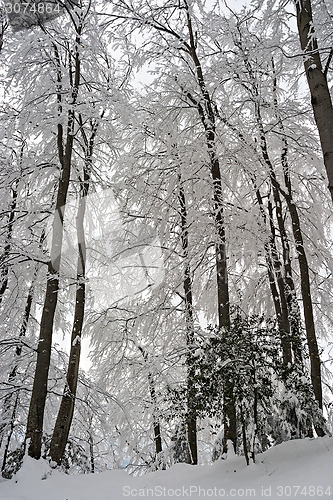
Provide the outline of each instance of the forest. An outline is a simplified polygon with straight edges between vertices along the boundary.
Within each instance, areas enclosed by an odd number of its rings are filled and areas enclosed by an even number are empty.
[[[9,479],[20,469],[24,456],[48,460],[52,467],[71,473],[91,473],[121,468],[136,476],[180,463],[207,464],[235,453],[248,465],[254,463],[258,454],[289,440],[329,436],[333,431],[333,357],[332,214],[333,192],[333,6],[326,0],[186,0],[7,0],[0,5],[0,76],[1,80],[0,175],[0,465],[3,478]]]

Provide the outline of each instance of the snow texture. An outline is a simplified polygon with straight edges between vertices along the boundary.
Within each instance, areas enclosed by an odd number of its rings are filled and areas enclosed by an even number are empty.
[[[139,477],[131,477],[123,470],[110,470],[98,474],[76,475],[68,475],[51,469],[46,461],[41,460],[37,461],[27,457],[21,469],[12,480],[1,480],[0,485],[0,500],[122,500],[135,497],[146,498],[191,498],[196,500],[200,498],[268,498],[272,499],[301,498],[333,498],[333,438],[320,438],[290,441],[277,446],[258,456],[256,463],[246,467],[244,457],[234,456],[225,460],[219,460],[210,466],[192,466],[185,464],[177,464],[165,471],[158,471]]]

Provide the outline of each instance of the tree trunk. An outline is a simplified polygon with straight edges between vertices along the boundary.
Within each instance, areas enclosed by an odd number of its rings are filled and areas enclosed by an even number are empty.
[[[249,459],[247,443],[246,429],[245,425],[245,421],[243,412],[242,405],[240,405],[240,413],[242,429],[242,433],[243,447],[244,455],[246,460],[246,464],[249,465]]]
[[[254,389],[253,408],[253,425],[251,439],[251,448],[250,452],[253,463],[255,463],[255,444],[258,426],[258,390],[256,382],[256,374],[255,367],[253,367],[253,385]]]
[[[193,29],[189,6],[186,0],[184,0],[185,9],[187,20],[187,26],[189,37],[188,52],[195,66],[195,71],[201,95],[200,101],[198,101],[189,93],[186,94],[190,101],[195,105],[205,133],[207,149],[213,186],[214,217],[217,236],[217,240],[215,246],[217,287],[218,309],[218,316],[219,328],[230,327],[230,304],[227,265],[226,242],[223,208],[223,201],[220,162],[216,152],[216,120],[213,103],[205,83],[202,66],[197,53],[196,36]],[[233,381],[227,381],[224,391],[224,452],[227,448],[227,442],[230,440],[233,444],[234,450],[236,451],[237,440],[236,423],[236,411],[234,398]]]
[[[91,473],[95,473],[95,466],[94,447],[94,443],[93,438],[91,432],[89,435],[89,443],[90,461],[90,471]]]
[[[7,260],[9,256],[11,247],[11,243],[15,213],[17,202],[17,189],[18,181],[16,181],[12,190],[12,200],[10,205],[10,209],[7,226],[7,239],[3,254],[0,258],[0,276],[1,280],[0,293],[0,306],[4,295],[8,285],[8,275],[9,271],[8,264]],[[21,154],[24,152],[21,150]]]
[[[4,8],[2,6],[0,14],[0,53],[1,53],[3,46],[3,41],[5,32],[8,26],[8,23],[6,19],[5,12]]]
[[[301,279],[301,289],[303,304],[306,329],[307,341],[310,356],[311,376],[312,384],[315,396],[319,406],[322,410],[322,395],[321,372],[321,363],[315,330],[310,283],[309,270],[304,244],[302,232],[300,226],[300,222],[297,209],[293,201],[288,198],[287,202],[292,222],[292,226],[299,263]],[[325,435],[320,430],[319,435]]]
[[[151,372],[148,372],[148,380],[150,392],[151,399],[153,404],[153,428],[154,432],[155,454],[155,460],[158,459],[158,455],[162,452],[162,442],[160,424],[158,418],[156,414],[157,407],[156,394],[153,379]]]
[[[282,189],[277,180],[273,171],[271,175],[272,183],[277,191],[280,191],[286,201],[292,224],[292,228],[300,270],[301,282],[301,290],[306,330],[307,341],[310,359],[310,368],[312,385],[315,397],[318,403],[320,409],[322,409],[322,393],[321,370],[321,364],[314,322],[309,270],[302,232],[297,208],[293,200],[292,190],[288,160],[288,143],[284,134],[283,136],[283,147],[281,155],[281,160],[283,169],[286,191]],[[317,426],[316,431],[319,436],[325,435],[325,431]],[[279,118],[281,132],[284,132],[283,123]],[[298,343],[298,348],[300,351],[300,339],[298,335],[297,341]],[[295,291],[292,289],[293,297],[295,301]],[[278,104],[275,100],[275,108]]]
[[[188,457],[188,463],[195,465],[198,463],[197,441],[196,415],[196,407],[195,370],[193,357],[194,345],[194,329],[193,306],[191,271],[189,256],[189,242],[186,201],[184,189],[181,177],[179,173],[179,196],[181,220],[181,236],[184,264],[184,274],[183,285],[185,297],[185,312],[186,332],[187,356],[186,360],[187,372],[187,423]]]
[[[291,218],[292,224],[292,229],[299,263],[301,279],[301,289],[306,329],[307,341],[309,350],[311,369],[311,377],[314,393],[319,406],[322,410],[322,395],[320,359],[314,324],[313,310],[309,274],[309,270],[297,208],[293,202],[290,194],[282,190],[278,182],[271,162],[268,153],[267,145],[264,130],[260,118],[260,113],[257,109],[257,119],[260,132],[260,145],[264,159],[269,169],[271,182],[276,191],[280,191],[285,198]],[[318,429],[319,434],[323,436],[323,429]]]
[[[13,393],[9,393],[4,399],[2,418],[3,422],[0,426],[0,449],[5,436],[8,428],[9,428],[3,460],[2,469],[3,471],[5,468],[11,438],[14,428],[14,423],[19,397],[19,391],[17,391],[15,401],[13,406]],[[19,337],[25,337],[30,316],[33,299],[35,281],[38,273],[38,268],[36,265],[34,272],[31,285],[29,289],[22,323],[19,334]],[[8,380],[8,384],[14,384],[17,376],[17,372],[19,367],[18,362],[18,357],[20,357],[22,352],[22,345],[17,345],[15,350],[16,358],[15,363],[9,375]]]
[[[302,369],[304,366],[304,362],[302,354],[302,331],[300,310],[296,295],[296,290],[293,277],[290,253],[290,248],[287,233],[285,226],[285,218],[283,217],[281,200],[275,177],[272,186],[276,203],[276,215],[280,233],[283,252],[284,268],[285,273],[284,277],[286,288],[286,293],[292,345],[293,349],[295,364]],[[278,122],[278,126],[282,136],[281,163],[287,188],[289,183],[291,192],[291,185],[289,173],[288,156],[288,143],[279,109],[277,93],[277,79],[274,61],[272,57],[273,81],[273,98],[275,113]]]
[[[282,190],[278,182],[271,162],[269,157],[268,152],[265,134],[261,120],[259,105],[257,105],[257,118],[260,134],[260,145],[263,157],[269,169],[271,182],[276,191],[280,191],[284,197],[286,201],[291,218],[293,235],[294,237],[299,264],[301,277],[301,289],[306,329],[307,341],[309,350],[311,369],[311,377],[314,393],[320,409],[322,409],[322,395],[320,359],[315,330],[313,312],[309,273],[309,270],[297,208],[293,202],[289,191],[289,194]],[[319,434],[323,436],[323,429],[318,429]],[[290,178],[289,183],[291,190]]]
[[[81,340],[85,309],[85,293],[86,289],[85,282],[86,254],[86,247],[84,225],[84,221],[86,206],[86,198],[88,194],[91,168],[91,160],[92,150],[86,159],[86,164],[84,170],[84,180],[81,184],[80,189],[80,196],[76,221],[77,243],[78,254],[77,267],[77,282],[74,317],[71,339],[71,346],[68,366],[66,378],[66,383],[52,437],[49,454],[53,461],[60,465],[64,454],[73,417],[79,370],[81,347]]]
[[[77,246],[78,255],[77,264],[77,283],[74,316],[71,340],[71,346],[64,393],[61,402],[54,430],[51,441],[50,452],[51,459],[60,465],[64,454],[73,418],[78,379],[80,360],[82,331],[85,311],[85,294],[86,247],[84,226],[84,222],[86,209],[86,201],[89,191],[92,166],[92,160],[94,149],[94,143],[98,128],[98,120],[91,122],[91,136],[88,138],[83,125],[83,120],[80,113],[78,117],[83,144],[81,144],[84,156],[83,180],[80,179],[80,195],[76,220]],[[102,111],[101,118],[105,115]]]
[[[5,471],[10,444],[10,443],[14,429],[14,422],[16,417],[16,413],[19,399],[19,391],[16,395],[15,401],[12,412],[11,419],[9,425],[9,431],[6,442],[4,451],[2,467],[1,468],[2,473]]]
[[[26,439],[28,446],[28,453],[32,458],[39,459],[41,454],[43,426],[51,352],[54,317],[58,298],[59,276],[63,236],[63,224],[66,201],[70,178],[72,156],[74,136],[73,132],[75,119],[74,114],[74,108],[76,103],[80,81],[80,59],[78,49],[80,45],[80,33],[78,32],[76,39],[75,68],[72,95],[72,106],[68,112],[67,129],[67,135],[65,147],[63,147],[63,126],[59,122],[57,138],[59,160],[61,165],[54,219],[52,230],[51,258],[48,264],[48,271],[45,297],[40,327],[40,333],[37,351],[37,361],[27,424]],[[57,47],[54,45],[55,57],[58,67],[58,76],[57,95],[59,115],[62,113],[61,68]]]
[[[290,327],[287,304],[285,293],[285,286],[282,274],[282,265],[279,258],[275,242],[274,227],[270,216],[270,232],[268,237],[268,241],[264,242],[265,255],[271,292],[275,310],[281,342],[283,360],[283,364],[286,368],[292,361],[292,353],[289,339]],[[265,227],[267,227],[267,218],[261,194],[258,188],[255,186],[257,199],[259,206],[259,208]],[[275,285],[277,281],[278,287]]]
[[[159,460],[158,459],[158,455],[162,452],[162,446],[161,431],[160,426],[159,419],[157,415],[157,401],[153,375],[150,370],[148,373],[148,383],[151,400],[153,407],[153,429],[154,433],[155,453],[155,461]],[[145,349],[138,345],[138,349],[139,349],[142,355],[146,364],[148,361],[148,353]]]
[[[327,77],[327,69],[323,70],[317,41],[315,34],[312,12],[311,0],[295,0],[299,36],[301,47],[304,53],[304,63],[305,71],[311,96],[311,102],[317,127],[319,133],[321,145],[328,181],[328,185],[333,203],[333,113],[332,102]]]
[[[76,296],[76,300],[74,318],[74,323],[72,331],[70,356],[66,379],[66,383],[52,437],[49,455],[53,461],[60,465],[64,454],[73,417],[76,391],[78,379],[81,344],[81,337],[84,315],[85,293],[85,282],[78,282]]]

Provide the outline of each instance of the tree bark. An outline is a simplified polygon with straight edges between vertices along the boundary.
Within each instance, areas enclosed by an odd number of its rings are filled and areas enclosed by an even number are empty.
[[[155,461],[158,460],[158,456],[162,451],[162,445],[161,430],[159,420],[157,413],[157,401],[153,375],[149,369],[148,374],[148,383],[151,400],[153,407],[153,429],[154,433],[155,455]],[[146,364],[148,361],[148,354],[146,350],[142,347],[138,345],[138,349],[139,349],[142,355]]]
[[[270,216],[270,231],[268,237],[264,242],[265,257],[270,287],[275,311],[280,335],[283,357],[283,363],[286,367],[292,361],[292,355],[289,339],[289,333],[291,329],[288,307],[287,293],[282,272],[282,264],[280,261],[276,246],[272,220]],[[267,216],[260,191],[257,187],[255,179],[251,175],[251,180],[255,189],[257,199],[264,226],[267,227]],[[224,117],[219,114],[219,117],[225,125],[233,131],[245,145],[249,146],[243,134]],[[255,155],[257,152],[255,147],[250,147]]]
[[[282,265],[279,258],[275,242],[274,229],[270,222],[270,232],[267,241],[264,242],[265,256],[267,267],[269,282],[277,320],[281,342],[283,361],[283,365],[286,367],[292,363],[292,353],[289,339],[290,327],[287,304],[285,293],[285,287],[282,274]],[[267,227],[267,217],[261,194],[258,188],[256,186],[256,195],[260,211],[265,227]]]
[[[71,340],[71,346],[64,393],[61,402],[52,438],[49,452],[51,459],[60,465],[64,454],[73,418],[78,380],[81,348],[81,340],[85,310],[86,286],[85,288],[86,252],[86,248],[84,223],[86,208],[86,201],[89,191],[92,166],[92,160],[94,149],[94,144],[98,128],[98,120],[91,122],[91,133],[89,139],[84,128],[81,113],[78,117],[83,144],[81,144],[84,156],[83,179],[80,179],[80,194],[76,222],[77,244],[78,257],[77,262],[77,274],[76,279],[77,283],[74,316]],[[101,117],[105,114],[103,111]]]
[[[285,198],[290,213],[290,206],[284,192],[280,190],[280,185],[277,179],[270,157],[260,110],[260,105],[258,101],[255,104],[257,123],[259,131],[260,141],[260,148],[263,159],[267,166],[274,195],[276,206],[277,217],[283,245],[285,246],[284,264],[287,265],[287,275],[289,282],[289,286],[292,286],[291,269],[289,261],[289,248],[288,239],[285,231],[282,210],[282,204],[280,195],[280,191]],[[305,295],[302,294],[304,309],[309,307],[304,304],[304,298],[306,301],[311,300],[311,312],[308,308],[308,315],[312,315],[312,327],[311,324],[310,317],[305,322],[308,340],[311,338],[313,343],[313,336],[316,338],[314,327],[311,296]],[[305,273],[305,266],[303,262],[301,270],[301,265],[300,263],[301,279],[301,285],[303,280],[308,281],[309,291],[310,291],[309,275],[307,279],[306,276],[302,277],[302,268]],[[289,292],[289,299],[290,307],[289,312],[293,312],[291,308],[293,307],[294,297],[291,289]],[[295,351],[298,357],[300,356],[299,345],[299,337],[294,343]],[[291,212],[292,226],[299,261],[299,253],[297,249],[297,242],[294,231],[294,221]],[[311,348],[309,345],[310,358],[311,356],[311,351],[314,355],[315,348],[314,344]],[[300,231],[300,222],[298,217],[298,226]],[[306,259],[305,251],[303,246],[303,252]],[[298,216],[297,210],[296,208],[297,218]],[[308,332],[308,329],[313,330]]]
[[[196,39],[197,33],[193,30],[191,14],[191,10],[186,0],[174,7],[185,12],[185,22],[188,36],[186,40],[183,35],[176,32],[169,24],[167,17],[161,21],[152,18],[150,25],[163,35],[167,33],[181,44],[182,49],[190,58],[193,65],[193,73],[196,78],[200,95],[198,99],[188,91],[183,89],[184,95],[196,109],[204,130],[210,171],[213,184],[214,219],[216,231],[215,258],[216,262],[218,323],[220,328],[230,327],[230,304],[228,282],[225,227],[224,223],[221,173],[219,159],[217,155],[216,123],[213,103],[205,82],[202,66],[198,56]],[[232,441],[235,449],[237,441],[236,428],[236,412],[231,382],[226,391],[228,402],[225,402],[225,411],[227,412],[225,432],[227,439]],[[145,24],[147,20],[140,17],[131,5],[124,4],[124,9],[129,13],[131,18]]]
[[[77,284],[75,302],[74,318],[71,339],[71,346],[64,393],[61,402],[52,437],[49,454],[53,461],[60,465],[64,454],[73,418],[78,379],[80,359],[82,331],[85,311],[85,295],[86,289],[85,280],[86,258],[86,247],[84,226],[84,222],[86,206],[86,200],[89,190],[93,143],[85,159],[84,178],[81,182],[80,191],[80,196],[76,221],[77,243],[78,254],[77,267]]]
[[[246,460],[246,464],[249,465],[249,459],[247,443],[246,429],[245,425],[245,421],[243,412],[242,405],[240,405],[240,414],[242,429],[242,435],[243,447],[244,455]]]
[[[91,473],[95,473],[95,466],[94,447],[94,443],[92,433],[90,433],[89,436],[89,443],[90,461],[90,471]]]
[[[305,367],[302,353],[302,330],[300,310],[296,294],[296,289],[293,278],[289,242],[285,225],[285,219],[282,212],[282,205],[278,189],[275,181],[272,186],[274,191],[274,197],[277,201],[276,215],[280,233],[283,252],[284,268],[285,273],[284,277],[286,288],[286,295],[290,325],[291,339],[295,363],[301,368]],[[284,126],[279,109],[277,93],[277,78],[274,60],[272,57],[273,83],[273,100],[276,118],[278,122],[278,126],[282,136],[281,163],[286,184],[290,184],[290,194],[291,192],[291,185],[289,173],[288,156],[288,141],[285,133]]]
[[[292,224],[292,230],[299,264],[301,280],[301,290],[305,322],[307,341],[310,359],[310,371],[313,390],[320,409],[322,409],[322,393],[321,370],[321,364],[314,322],[313,310],[310,281],[309,270],[307,259],[298,211],[293,199],[292,189],[288,159],[288,143],[284,131],[283,123],[277,113],[277,102],[275,96],[274,101],[275,107],[280,129],[282,133],[283,148],[281,154],[281,161],[283,169],[284,181],[286,190],[281,188],[273,171],[271,175],[272,182],[275,190],[280,192],[286,201]],[[297,336],[295,349],[299,357],[301,358],[299,333],[296,331]],[[296,299],[292,278],[289,282],[290,291],[294,303]],[[319,436],[325,435],[325,431],[317,426],[316,431]],[[296,309],[296,322],[299,323],[297,319],[299,313]],[[291,265],[288,274],[291,279]],[[273,85],[276,86],[276,80]],[[294,328],[298,328],[297,324]]]
[[[194,349],[194,329],[193,306],[192,285],[191,270],[189,258],[189,239],[188,230],[187,211],[185,193],[181,177],[179,173],[179,197],[181,221],[181,236],[184,264],[184,274],[183,285],[185,297],[185,311],[186,333],[187,355],[186,361],[187,371],[187,423],[188,457],[188,463],[195,465],[198,463],[196,415],[196,403],[195,371],[193,355]]]
[[[18,194],[17,191],[18,181],[16,181],[12,189],[12,198],[10,206],[10,209],[7,226],[7,239],[4,251],[0,258],[0,272],[1,276],[0,297],[0,306],[1,304],[8,285],[8,277],[9,269],[7,260],[9,256],[11,247],[11,242],[13,230],[13,226],[15,217],[15,213],[17,202],[17,198]],[[23,152],[23,148],[21,149],[21,156]]]
[[[151,399],[153,404],[153,428],[154,432],[155,454],[155,459],[158,459],[158,455],[162,452],[162,445],[161,430],[159,421],[156,414],[157,407],[156,394],[153,378],[150,371],[148,374],[148,380],[150,392]]]
[[[9,428],[3,459],[2,467],[2,471],[5,469],[11,438],[14,428],[14,422],[19,399],[19,391],[17,391],[14,404],[13,403],[13,393],[9,393],[4,400],[2,418],[3,422],[0,426],[0,449],[8,429]],[[25,337],[30,316],[33,299],[35,281],[37,276],[38,270],[36,265],[34,272],[31,285],[29,289],[21,327],[18,338]],[[9,375],[8,380],[8,384],[14,384],[19,367],[18,361],[22,351],[22,345],[17,345],[15,352],[16,356],[15,363]]]
[[[310,283],[309,270],[304,244],[300,221],[296,206],[293,201],[291,183],[287,156],[288,152],[288,144],[284,135],[283,150],[282,148],[281,158],[287,192],[282,189],[278,181],[268,152],[268,148],[260,111],[260,105],[258,100],[255,104],[257,122],[260,138],[260,147],[264,161],[267,165],[277,207],[277,214],[281,235],[284,240],[282,244],[286,245],[287,238],[285,232],[281,206],[280,192],[286,201],[292,224],[292,228],[300,270],[301,280],[301,289],[305,322],[307,341],[309,351],[311,378],[314,394],[320,409],[322,409],[321,365],[315,329]],[[288,260],[289,252],[286,256],[287,272],[287,277],[289,281],[291,306],[296,299],[292,289],[293,285],[291,274],[291,266]],[[294,343],[295,352],[299,360],[301,355],[299,333]],[[325,435],[324,430],[317,426],[316,430],[319,436]],[[274,101],[275,111],[277,114],[277,105],[276,94],[274,91]],[[281,130],[283,133],[283,125],[280,118],[277,115]],[[273,92],[276,86],[275,71],[274,75]],[[257,92],[255,86],[253,91]],[[249,63],[246,62],[249,68]]]
[[[19,391],[16,395],[14,405],[12,411],[11,419],[9,423],[9,433],[8,433],[4,451],[3,460],[1,470],[3,474],[4,472],[6,467],[8,454],[9,453],[10,443],[14,429],[14,422],[16,417],[16,413],[19,400]]]
[[[197,101],[189,92],[187,96],[196,107],[205,132],[206,141],[213,187],[214,216],[217,236],[215,247],[216,270],[217,282],[218,314],[219,328],[230,327],[230,304],[228,278],[227,263],[226,240],[223,207],[223,200],[220,163],[216,151],[217,147],[216,142],[216,120],[213,104],[205,82],[202,66],[197,53],[195,37],[193,29],[189,6],[186,0],[184,0],[185,9],[187,20],[187,25],[189,37],[188,52],[195,66],[195,71],[201,95],[201,100]],[[234,450],[236,451],[237,442],[236,421],[236,411],[234,397],[233,381],[226,381],[224,391],[224,452],[227,452],[227,442],[230,440],[233,444]]]
[[[301,289],[306,329],[307,341],[309,351],[311,368],[311,377],[314,393],[320,409],[322,408],[321,363],[315,330],[311,292],[309,270],[304,244],[298,212],[290,194],[282,190],[277,179],[271,162],[269,157],[265,135],[259,114],[258,123],[260,132],[261,146],[263,157],[269,169],[271,182],[275,190],[281,192],[286,201],[291,218],[292,224],[292,230],[295,242],[299,265],[301,278]],[[318,429],[319,435],[324,435],[322,429]]]
[[[53,225],[52,230],[51,258],[48,264],[48,271],[45,297],[42,314],[37,352],[37,361],[27,424],[26,439],[28,446],[28,453],[32,458],[39,459],[41,455],[42,439],[45,406],[47,394],[47,387],[51,353],[54,318],[58,298],[59,276],[63,236],[63,225],[65,208],[70,178],[74,136],[74,122],[75,118],[74,108],[76,103],[80,81],[80,58],[79,53],[81,25],[77,28],[74,76],[72,91],[72,106],[68,112],[66,144],[64,148],[63,141],[63,126],[59,122],[57,135],[58,153],[61,166]],[[58,47],[54,44],[55,56],[58,70],[57,77],[58,82],[57,89],[57,95],[59,116],[62,112],[61,69]]]
[[[313,309],[310,283],[309,270],[300,223],[298,212],[296,206],[292,200],[287,195],[287,201],[292,223],[293,232],[299,264],[301,279],[301,289],[306,329],[307,341],[309,351],[311,372],[311,377],[314,393],[320,409],[322,409],[322,394],[321,371],[321,364],[315,329],[313,313]],[[320,436],[325,434],[321,431],[319,431]]]
[[[332,102],[327,77],[327,69],[323,70],[317,40],[315,33],[312,12],[311,0],[295,0],[299,36],[301,47],[304,53],[304,66],[310,92],[311,96],[311,102],[317,127],[319,134],[322,152],[328,180],[328,185],[333,203],[333,113]]]

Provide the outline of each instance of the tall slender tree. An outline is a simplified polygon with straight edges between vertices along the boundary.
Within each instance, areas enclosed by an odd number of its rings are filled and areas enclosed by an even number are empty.
[[[194,355],[195,346],[194,331],[193,297],[192,290],[192,280],[189,256],[189,240],[188,223],[186,201],[185,192],[181,174],[178,175],[179,183],[179,198],[181,222],[181,236],[184,264],[184,279],[183,283],[185,312],[186,332],[187,356],[186,360],[187,374],[187,416],[186,420],[187,428],[188,450],[188,463],[195,465],[198,463],[197,438],[197,429],[196,400],[195,370]]]
[[[318,40],[315,29],[315,24],[312,11],[312,5],[311,0],[296,0],[295,4],[297,16],[297,21],[300,44],[303,52],[304,67],[311,96],[311,102],[316,123],[319,134],[322,152],[328,180],[328,186],[333,203],[333,109],[331,96],[327,76],[330,65],[332,61],[333,51],[331,47],[326,63],[325,67],[323,67]]]
[[[56,71],[56,96],[58,108],[57,143],[59,161],[60,165],[54,218],[52,230],[52,239],[45,297],[41,320],[37,354],[37,362],[27,424],[26,439],[28,446],[28,455],[36,459],[40,458],[41,454],[44,413],[47,394],[48,376],[50,363],[54,318],[58,299],[60,266],[62,249],[64,216],[70,179],[73,150],[74,132],[76,115],[75,108],[79,94],[81,75],[81,53],[82,48],[81,37],[84,26],[84,11],[79,9],[77,19],[72,18],[74,33],[74,47],[69,54],[69,80],[71,84],[69,107],[67,113],[67,122],[64,128],[62,117],[64,112],[63,91],[63,73],[64,69],[61,63],[59,48],[56,42],[53,42],[54,60]]]
[[[79,179],[80,186],[80,190],[76,221],[77,255],[78,253],[77,266],[75,307],[72,332],[71,337],[71,344],[66,379],[66,383],[52,437],[50,448],[50,456],[53,461],[60,464],[64,454],[72,422],[78,381],[81,347],[81,341],[85,311],[86,295],[86,237],[84,224],[87,198],[89,191],[93,157],[94,143],[98,126],[98,122],[92,123],[90,136],[89,138],[83,128],[82,117],[79,117],[84,144],[84,160],[83,177]]]

